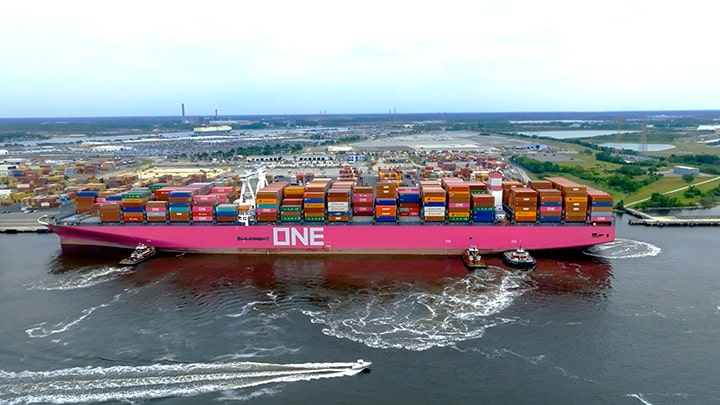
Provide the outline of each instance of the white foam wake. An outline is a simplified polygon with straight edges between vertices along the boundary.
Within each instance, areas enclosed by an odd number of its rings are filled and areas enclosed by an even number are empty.
[[[104,266],[104,267],[88,269],[79,269],[71,272],[63,273],[60,275],[54,275],[52,279],[44,280],[36,284],[29,286],[29,289],[48,290],[71,290],[91,287],[103,283],[117,279],[134,271],[132,267],[120,267]]]
[[[77,325],[88,317],[97,310],[108,306],[118,301],[123,294],[122,293],[115,295],[112,301],[92,307],[81,310],[81,314],[78,318],[68,321],[60,322],[50,326],[46,325],[46,323],[39,324],[25,330],[25,332],[32,338],[45,337],[59,333],[65,332]]]
[[[590,255],[610,259],[619,259],[636,258],[656,256],[661,252],[661,248],[647,242],[624,239],[616,239],[615,241],[594,246],[587,249],[587,253]]]
[[[323,334],[359,342],[374,348],[396,348],[417,351],[452,345],[458,342],[481,337],[487,328],[514,320],[495,316],[511,305],[517,297],[531,288],[525,281],[526,275],[503,272],[489,275],[474,273],[462,279],[454,280],[439,291],[420,290],[416,285],[397,285],[379,290],[359,291],[354,295],[331,302],[327,309],[302,311],[315,323],[324,325]]]
[[[269,383],[302,381],[355,375],[368,368],[370,363],[359,360],[355,362],[309,363],[295,364],[278,364],[247,362],[177,364],[170,365],[128,366],[74,368],[46,371],[0,372],[0,403],[14,404],[37,403],[67,403],[112,401],[143,400],[168,397],[187,396],[252,387]]]
[[[629,397],[634,398],[638,400],[643,404],[648,405],[652,405],[652,403],[645,399],[642,394],[628,394],[625,396]]]

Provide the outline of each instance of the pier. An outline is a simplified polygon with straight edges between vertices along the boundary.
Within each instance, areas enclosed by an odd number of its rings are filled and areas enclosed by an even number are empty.
[[[631,219],[627,222],[631,225],[639,225],[665,227],[666,226],[687,226],[691,227],[696,226],[720,226],[720,217],[712,216],[685,216],[681,217],[673,216],[653,216],[644,212],[629,208],[625,208],[625,212],[637,218]]]
[[[34,213],[12,212],[0,214],[0,233],[5,234],[30,233],[48,233],[49,229],[36,221],[43,215],[55,213],[56,212],[45,212],[39,211]]]

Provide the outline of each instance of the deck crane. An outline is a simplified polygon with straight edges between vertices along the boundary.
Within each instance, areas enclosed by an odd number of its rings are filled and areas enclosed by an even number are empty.
[[[266,173],[266,167],[261,165],[253,169],[246,169],[245,174],[241,176],[241,180],[242,184],[240,196],[235,202],[240,208],[238,216],[238,222],[248,226],[255,217],[256,203],[255,203],[258,192],[268,185]]]

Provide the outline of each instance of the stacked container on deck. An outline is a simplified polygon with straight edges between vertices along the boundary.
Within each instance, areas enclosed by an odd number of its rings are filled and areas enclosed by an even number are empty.
[[[95,190],[82,190],[77,192],[75,201],[76,207],[76,213],[80,214],[83,213],[89,213],[92,209],[97,197],[98,197],[99,191]]]
[[[303,210],[303,201],[305,190],[304,186],[298,186],[288,185],[283,190],[283,199],[280,206],[280,221],[285,222],[299,222],[302,220]]]
[[[470,218],[470,189],[468,184],[459,178],[444,178],[442,183],[447,192],[448,211],[447,215],[450,222],[469,222]]]
[[[327,218],[329,222],[350,222],[351,209],[352,187],[355,181],[349,180],[343,180],[341,181],[335,181],[327,192]]]
[[[193,201],[191,210],[193,222],[213,222],[215,210],[215,208],[219,203],[219,199],[217,194],[197,194],[193,196]]]
[[[149,189],[145,188],[136,188],[122,194],[121,202],[122,210],[122,220],[126,223],[141,223],[145,221],[145,205],[150,199],[152,195]]]
[[[431,180],[425,180],[420,182],[420,190],[422,198],[422,204],[423,220],[426,222],[444,222],[446,213],[446,205],[447,197],[446,190],[442,188],[439,182]]]
[[[373,189],[369,186],[353,186],[352,202],[353,216],[356,217],[371,217],[373,214]]]
[[[603,224],[612,223],[613,196],[609,194],[595,189],[587,188],[588,196],[588,206],[589,204],[588,217],[589,221],[596,224],[600,223]]]
[[[488,193],[488,188],[487,183],[480,181],[470,181],[468,184],[470,193],[472,220],[474,222],[494,222],[495,218],[495,199],[493,195]]]
[[[149,222],[166,222],[168,219],[168,203],[169,202],[165,201],[152,200],[147,202],[145,207],[146,213],[146,220]]]
[[[303,203],[303,209],[304,213],[303,217],[305,221],[314,222],[323,222],[326,218],[326,194],[331,184],[331,180],[327,178],[315,178],[306,184],[305,189]]]
[[[395,222],[397,219],[398,208],[396,194],[397,196],[397,181],[393,180],[381,181],[376,184],[375,191],[375,218],[376,222]]]
[[[507,206],[510,212],[512,220],[516,222],[537,222],[538,199],[536,191],[534,189],[526,187],[514,187],[509,189]]]
[[[258,192],[256,196],[256,220],[259,222],[274,222],[278,220],[279,208],[283,198],[283,189],[290,184],[287,182],[275,182],[270,184]]]
[[[420,195],[420,187],[397,187],[397,197],[399,206],[398,213],[402,220],[409,221],[419,221],[420,217],[420,204],[421,200]]]
[[[538,202],[538,221],[541,223],[560,223],[562,220],[562,196],[560,190],[554,188],[552,182],[545,180],[537,180],[529,182],[529,187],[533,188],[537,192]]]
[[[501,181],[502,193],[502,202],[503,206],[508,207],[509,205],[510,191],[512,188],[523,187],[523,183],[516,181]]]
[[[587,218],[588,196],[587,187],[561,177],[553,177],[551,178],[545,178],[545,180],[552,182],[554,188],[559,189],[561,193],[564,207],[562,219],[565,222],[586,222]]]
[[[171,222],[189,222],[191,218],[191,205],[193,196],[197,193],[197,189],[180,188],[172,189],[167,193],[168,209],[168,217]]]

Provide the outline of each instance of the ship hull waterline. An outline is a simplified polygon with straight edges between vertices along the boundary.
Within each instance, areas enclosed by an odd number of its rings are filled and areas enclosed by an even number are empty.
[[[158,251],[215,254],[264,255],[329,255],[333,254],[442,256],[459,255],[470,245],[476,245],[482,254],[494,254],[521,246],[529,251],[587,247],[615,241],[615,228],[611,225],[588,226],[584,225],[533,226],[493,225],[489,226],[429,225],[331,225],[321,224],[313,225],[267,224],[246,226],[240,225],[206,225],[184,224],[160,225],[77,225],[47,224],[58,237],[62,246],[95,246],[133,249],[139,242],[154,246]]]

